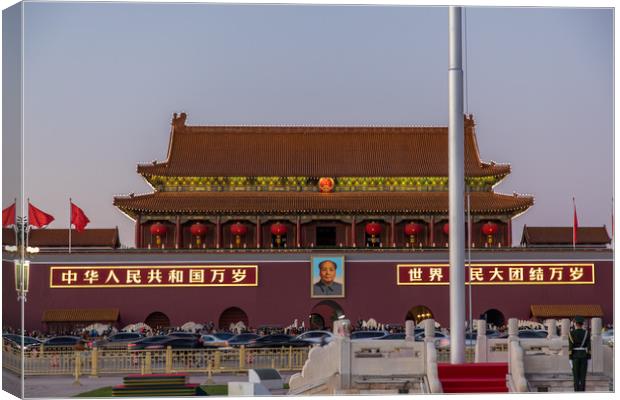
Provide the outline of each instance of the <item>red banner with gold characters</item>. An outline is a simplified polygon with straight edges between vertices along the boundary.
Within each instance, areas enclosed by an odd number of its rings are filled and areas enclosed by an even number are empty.
[[[173,287],[240,286],[258,286],[258,265],[197,265],[194,266],[50,266],[50,288],[120,288],[143,287]]]
[[[486,264],[472,263],[470,267],[465,266],[465,281],[475,285],[513,285],[518,284],[523,285],[546,284],[595,284],[594,264],[590,263],[584,264],[580,263],[544,264]],[[397,264],[397,285],[449,285],[449,264]]]

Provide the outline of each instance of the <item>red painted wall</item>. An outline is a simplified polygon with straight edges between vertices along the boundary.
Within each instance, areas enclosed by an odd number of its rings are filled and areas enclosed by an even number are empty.
[[[314,307],[324,299],[310,298],[310,254],[307,261],[265,262],[245,262],[244,264],[259,264],[259,287],[147,288],[83,289],[51,289],[49,282],[49,264],[31,264],[30,289],[25,307],[25,323],[27,329],[44,329],[41,320],[44,310],[56,308],[120,308],[120,326],[144,320],[151,312],[158,311],[165,313],[174,325],[180,325],[188,321],[217,323],[222,312],[232,306],[239,307],[248,314],[250,326],[271,325],[288,326],[296,318],[308,322],[308,317]],[[431,309],[436,320],[446,326],[449,321],[449,286],[397,286],[396,281],[396,262],[347,260],[346,265],[346,297],[332,299],[342,307],[347,318],[352,320],[374,318],[382,323],[403,323],[408,310],[417,305],[425,305]],[[595,265],[596,283],[592,285],[521,285],[473,286],[473,313],[475,318],[488,309],[495,308],[501,311],[505,317],[530,318],[530,304],[601,304],[604,312],[604,323],[612,322],[613,310],[613,281],[611,261],[597,261]],[[16,300],[12,263],[3,261],[3,325],[19,327],[19,304]],[[139,265],[165,265],[154,262]],[[545,260],[527,260],[533,263]]]

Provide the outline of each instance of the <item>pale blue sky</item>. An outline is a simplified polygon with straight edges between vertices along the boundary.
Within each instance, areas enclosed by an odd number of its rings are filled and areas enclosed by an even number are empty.
[[[399,6],[324,6],[92,3],[25,3],[24,73],[25,193],[35,205],[57,217],[51,228],[62,228],[68,225],[68,197],[72,197],[91,219],[90,227],[120,227],[122,243],[133,246],[133,223],[111,205],[114,194],[150,192],[150,188],[136,172],[136,163],[166,159],[171,113],[185,111],[190,125],[228,124],[379,125],[447,125],[447,63],[448,59],[447,8]],[[495,189],[502,193],[518,192],[535,195],[535,206],[514,221],[513,240],[519,242],[523,224],[565,226],[572,224],[572,196],[576,197],[580,226],[610,225],[613,188],[613,11],[609,9],[515,8],[467,8],[468,111],[475,115],[479,147],[483,160],[511,163],[514,172]],[[16,130],[4,117],[3,207],[11,203],[18,185],[6,166],[15,159],[8,146],[7,132]],[[5,83],[5,117],[8,108]]]

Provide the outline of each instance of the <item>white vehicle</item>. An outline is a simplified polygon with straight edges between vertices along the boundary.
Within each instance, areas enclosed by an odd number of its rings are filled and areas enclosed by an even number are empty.
[[[313,344],[330,343],[333,339],[333,335],[330,331],[317,330],[312,331],[308,331],[299,335],[294,339],[302,340]]]
[[[613,344],[614,338],[614,330],[612,329],[608,329],[601,334],[603,343],[606,344],[610,342]]]

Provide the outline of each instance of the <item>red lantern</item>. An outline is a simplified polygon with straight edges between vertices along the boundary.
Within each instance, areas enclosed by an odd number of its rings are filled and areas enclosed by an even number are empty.
[[[374,237],[375,235],[379,235],[382,231],[382,227],[379,223],[375,222],[370,222],[366,224],[365,229],[366,233]]]
[[[483,234],[487,235],[487,241],[489,245],[492,245],[493,241],[493,236],[498,230],[498,225],[492,222],[488,222],[482,226],[482,230]]]
[[[424,228],[423,225],[416,223],[407,223],[404,228],[405,234],[409,236],[416,235],[422,233]]]
[[[287,232],[287,227],[286,225],[279,222],[277,222],[271,225],[271,233],[276,236],[275,243],[276,243],[276,247],[280,247],[282,240],[281,241],[281,236],[286,234]]]
[[[167,226],[161,223],[157,222],[157,223],[152,224],[150,228],[150,233],[155,236],[156,240],[156,244],[157,246],[161,246],[162,242],[161,241],[161,236],[166,234],[167,230],[168,230]]]
[[[444,234],[449,235],[450,227],[449,228],[449,223],[446,223],[444,224],[442,229]]]
[[[247,226],[239,222],[236,223],[232,224],[230,228],[231,232],[231,234],[235,236],[235,244],[239,247],[241,243],[241,236],[244,236],[247,232]]]
[[[271,233],[274,235],[279,236],[283,235],[287,233],[287,226],[279,222],[277,222],[271,225]]]
[[[190,226],[190,233],[194,236],[196,236],[196,242],[197,246],[201,246],[201,238],[205,236],[207,232],[208,229],[206,225],[202,223],[198,222],[197,222]]]
[[[423,225],[417,223],[409,222],[411,223],[407,223],[404,227],[404,230],[405,234],[409,236],[409,239],[412,246],[414,245],[415,241],[415,236],[418,234],[422,233],[424,229]]]
[[[327,193],[332,192],[334,188],[335,184],[333,178],[325,177],[323,177],[319,179],[319,188],[320,192]]]

